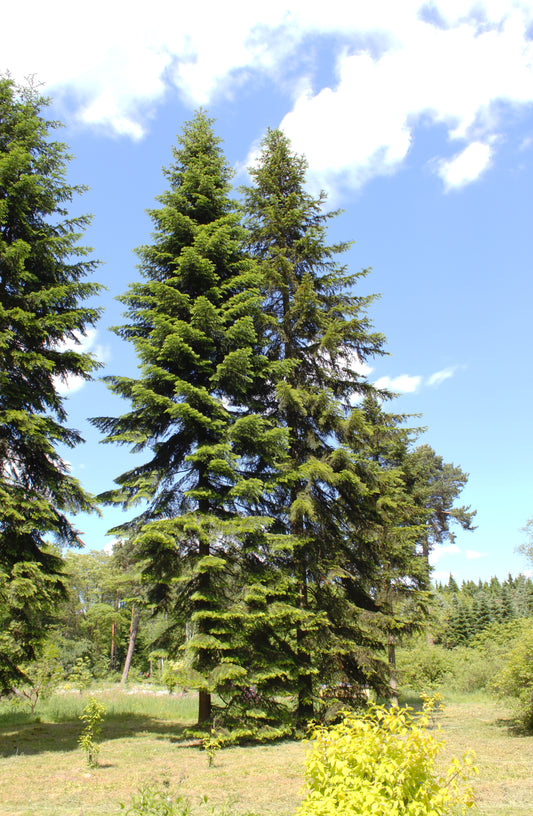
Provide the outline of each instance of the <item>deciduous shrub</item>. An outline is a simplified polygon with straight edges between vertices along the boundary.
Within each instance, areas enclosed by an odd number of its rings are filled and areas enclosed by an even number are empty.
[[[468,751],[461,760],[453,758],[443,775],[435,771],[435,760],[443,745],[438,729],[429,730],[430,709],[427,703],[421,716],[415,717],[410,709],[394,707],[389,710],[372,704],[365,715],[346,714],[342,722],[329,728],[316,727],[311,736],[311,748],[306,761],[306,774],[308,793],[297,812],[297,816],[442,816],[451,812],[465,813],[473,803],[473,793],[466,780],[477,771],[474,765],[474,755]]]
[[[80,717],[85,726],[78,740],[78,744],[86,753],[88,765],[91,767],[97,767],[98,763],[98,756],[100,748],[99,743],[99,739],[101,731],[101,722],[106,712],[105,707],[92,696],[84,709]]]
[[[514,701],[515,712],[522,723],[528,730],[533,730],[533,630],[523,634],[507,657],[507,661],[494,682],[494,687],[498,694],[505,699]]]
[[[412,643],[411,647],[397,650],[397,662],[401,686],[417,691],[427,692],[439,687],[445,682],[452,669],[452,663],[449,651],[439,646],[431,646],[424,642]]]

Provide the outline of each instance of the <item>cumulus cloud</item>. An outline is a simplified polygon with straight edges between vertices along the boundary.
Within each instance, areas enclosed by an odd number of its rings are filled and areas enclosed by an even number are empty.
[[[58,347],[59,351],[75,350],[80,353],[90,353],[100,362],[107,362],[110,357],[110,353],[109,348],[96,342],[98,334],[96,329],[88,329],[84,335],[82,332],[75,332],[75,337],[64,341]],[[70,394],[80,390],[85,385],[86,381],[83,377],[75,375],[68,375],[65,377],[56,377],[54,383],[56,390],[61,394]]]
[[[384,376],[378,379],[373,385],[378,389],[386,389],[396,393],[411,393],[418,390],[422,382],[422,376],[403,374],[395,377]]]
[[[281,123],[297,149],[307,154],[317,182],[332,189],[359,186],[375,175],[393,172],[405,161],[419,127],[442,125],[450,138],[460,144],[447,156],[437,156],[431,165],[449,190],[477,180],[495,158],[493,145],[505,128],[508,109],[518,110],[533,104],[533,43],[529,34],[533,20],[532,0],[401,0],[378,0],[364,4],[332,0],[325,6],[302,0],[293,0],[289,9],[282,0],[261,4],[230,0],[226,3],[178,4],[170,0],[154,0],[148,5],[137,0],[94,1],[90,6],[78,6],[74,15],[69,0],[51,0],[46,5],[31,0],[24,6],[9,3],[3,11],[4,38],[0,69],[10,69],[18,79],[35,71],[56,97],[68,99],[82,124],[109,128],[113,133],[135,139],[142,138],[154,109],[171,87],[193,106],[210,102],[218,94],[232,94],[240,84],[268,74],[293,93],[293,105]],[[336,77],[330,88],[319,80],[307,48],[313,38],[332,49],[336,58]],[[290,61],[290,88],[285,78]]]
[[[451,555],[457,555],[461,553],[460,548],[455,544],[451,544],[449,545],[435,546],[433,550],[431,551],[429,559],[431,564],[435,564],[439,562],[444,556]]]
[[[493,152],[491,146],[480,142],[473,142],[461,152],[449,160],[441,160],[438,164],[438,174],[444,182],[445,187],[448,191],[455,188],[460,188],[477,180],[490,165]]]

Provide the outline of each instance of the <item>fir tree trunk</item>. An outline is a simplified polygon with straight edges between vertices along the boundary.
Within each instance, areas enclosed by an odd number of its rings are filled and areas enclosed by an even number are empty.
[[[398,706],[399,702],[397,687],[396,665],[395,642],[394,636],[389,633],[388,644],[388,658],[390,674],[389,685],[390,689],[389,700],[391,705]]]
[[[211,695],[207,690],[200,689],[199,693],[198,708],[198,722],[199,724],[207,722],[211,719]]]
[[[140,619],[140,610],[136,609],[131,628],[130,635],[129,644],[121,680],[121,685],[126,683],[131,665]],[[134,606],[132,606],[132,617],[134,610]]]
[[[297,717],[299,722],[309,722],[314,716],[313,704],[313,692],[311,670],[311,658],[305,632],[299,622],[296,633],[298,668],[299,672],[298,683],[298,694]],[[302,611],[308,609],[307,569],[305,552],[300,551],[299,555],[300,567],[299,607]],[[298,530],[299,534],[302,535],[302,531]]]
[[[207,722],[211,719],[211,694],[204,689],[200,689],[198,701],[198,725]],[[195,601],[196,611],[203,611],[206,606],[205,598],[209,596],[211,580],[209,571],[203,571],[199,577],[200,600]],[[207,668],[209,660],[209,653],[201,647],[198,651],[198,670],[203,673]],[[200,559],[210,555],[210,544],[209,539],[202,537],[199,543],[199,555]],[[209,627],[204,616],[200,615],[198,622],[198,634],[209,634]],[[210,509],[208,500],[199,500],[199,511],[203,514],[208,514]],[[199,473],[198,486],[205,489],[208,485],[207,475],[203,472]]]

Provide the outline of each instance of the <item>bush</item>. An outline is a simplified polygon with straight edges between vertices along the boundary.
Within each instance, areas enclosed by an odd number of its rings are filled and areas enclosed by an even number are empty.
[[[518,644],[523,636],[531,627],[531,621],[522,619],[508,621],[501,623],[492,623],[470,641],[468,646],[457,647],[449,651],[450,674],[446,682],[447,687],[460,692],[473,692],[481,690],[493,690],[495,681],[500,672],[502,667],[507,661],[509,654]]]
[[[419,642],[410,648],[397,649],[397,662],[400,684],[415,691],[422,692],[430,691],[439,687],[445,682],[451,671],[452,665],[449,651],[440,646],[431,646],[424,642]]]
[[[78,689],[80,694],[92,684],[93,676],[90,667],[90,663],[89,658],[86,657],[82,658],[77,658],[68,678],[69,682],[76,688]]]
[[[451,673],[446,683],[447,688],[462,692],[470,693],[483,690],[489,690],[496,674],[501,666],[501,657],[489,645],[486,650],[467,647],[457,647],[450,652],[450,659]]]
[[[455,808],[462,814],[473,804],[472,789],[464,782],[477,770],[473,764],[473,753],[467,752],[461,761],[454,758],[443,776],[435,773],[435,760],[443,745],[429,726],[432,703],[429,699],[421,716],[415,718],[410,709],[394,707],[389,710],[372,704],[364,716],[347,713],[341,723],[328,728],[318,727],[312,732],[311,741],[312,747],[306,759],[306,776],[309,792],[297,811],[296,816],[377,816],[444,816]]]
[[[533,730],[533,630],[523,634],[509,654],[505,665],[495,679],[493,686],[495,691],[503,698],[507,700],[511,698],[514,702],[514,709],[519,719],[528,730]]]

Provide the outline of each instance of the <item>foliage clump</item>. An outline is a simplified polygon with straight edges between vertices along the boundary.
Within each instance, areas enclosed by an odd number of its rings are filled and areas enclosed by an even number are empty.
[[[89,687],[93,679],[89,664],[88,657],[77,658],[75,663],[69,676],[69,682],[76,688],[77,688],[80,694]]]
[[[506,663],[494,680],[494,688],[500,696],[507,700],[511,699],[514,704],[515,711],[522,725],[529,730],[533,730],[533,631],[525,631],[509,654]]]
[[[23,666],[24,681],[13,686],[12,693],[15,703],[19,705],[24,704],[29,706],[32,716],[39,701],[49,699],[61,681],[63,676],[62,668],[58,658],[58,650],[52,642],[48,642],[44,646],[38,659]]]
[[[472,752],[466,752],[461,760],[453,758],[444,774],[437,774],[435,760],[444,745],[436,730],[431,730],[432,702],[427,700],[422,714],[417,717],[407,708],[393,707],[389,710],[372,704],[363,716],[347,713],[341,722],[328,728],[317,726],[311,734],[311,748],[306,761],[306,774],[308,793],[297,812],[297,816],[342,816],[386,814],[390,816],[443,816],[453,811],[463,813],[474,804],[472,789],[466,782],[471,775],[477,772]]]
[[[132,798],[132,804],[127,809],[125,804],[121,803],[121,808],[126,816],[188,816],[191,811],[191,805],[189,800],[185,797],[180,795],[174,798],[169,795],[168,791],[159,789],[152,785],[144,785]]]

